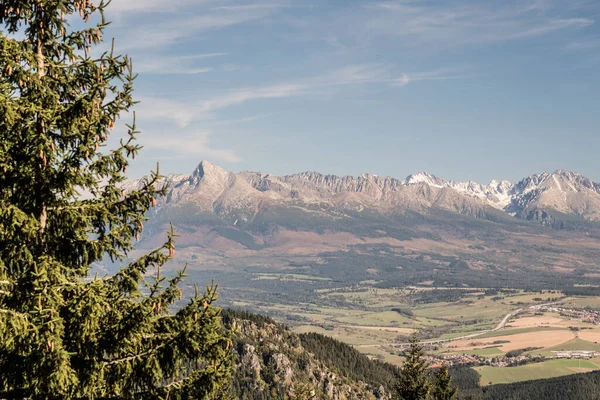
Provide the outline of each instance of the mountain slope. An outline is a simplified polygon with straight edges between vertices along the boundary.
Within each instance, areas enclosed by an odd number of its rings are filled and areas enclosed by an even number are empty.
[[[507,206],[507,211],[513,213],[520,218],[539,221],[545,224],[553,225],[557,219],[550,214],[559,214],[577,216],[589,221],[600,221],[600,185],[576,173],[559,170],[551,174],[547,173],[534,175],[519,182],[514,188],[511,203]]]
[[[163,243],[165,231],[172,221],[177,232],[177,256],[172,266],[188,264],[198,280],[216,277],[230,289],[229,297],[255,299],[273,292],[281,284],[278,301],[295,301],[306,296],[304,286],[319,288],[328,280],[335,285],[355,284],[367,280],[386,286],[400,286],[428,282],[444,286],[453,285],[547,288],[567,288],[585,278],[588,283],[600,281],[598,271],[600,256],[599,185],[577,174],[560,171],[530,176],[516,184],[496,181],[486,185],[448,181],[423,173],[412,175],[403,180],[366,174],[357,177],[325,175],[313,172],[279,176],[256,172],[233,173],[204,161],[189,175],[172,175],[165,178],[171,189],[152,211],[136,251],[140,254]],[[289,284],[275,280],[262,280],[261,274],[284,273],[315,277],[300,284]],[[135,189],[142,181],[129,181],[124,186],[125,191]],[[117,267],[107,264],[98,268],[109,273]],[[465,268],[454,268],[458,260]]]
[[[326,175],[314,172],[307,172],[282,177],[258,172],[242,172],[234,174],[203,160],[191,175],[171,175],[165,178],[171,189],[161,205],[167,207],[191,203],[200,211],[212,213],[234,225],[241,226],[252,222],[261,211],[278,207],[299,207],[305,210],[324,213],[333,218],[341,216],[346,212],[370,209],[384,214],[403,213],[410,211],[425,213],[432,209],[437,209],[480,218],[496,218],[503,213],[508,217],[537,221],[545,225],[555,226],[561,215],[578,218],[583,221],[600,221],[600,185],[576,173],[561,171],[532,175],[515,184],[505,181],[493,181],[486,185],[470,182],[447,181],[426,173],[416,173],[403,180],[366,174],[357,177]],[[132,181],[125,185],[126,189],[135,188],[141,181]]]
[[[297,335],[284,326],[276,323],[267,317],[240,311],[224,310],[224,323],[236,332],[234,347],[235,351],[236,367],[234,374],[233,387],[235,398],[243,400],[258,399],[303,399],[307,398],[341,400],[388,400],[397,372],[396,367],[372,360],[345,344],[317,334]],[[336,351],[337,357],[333,358],[328,355]]]

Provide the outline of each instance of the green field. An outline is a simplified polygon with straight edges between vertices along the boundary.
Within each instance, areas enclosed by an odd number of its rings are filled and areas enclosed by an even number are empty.
[[[571,307],[575,307],[582,308],[587,307],[596,308],[600,308],[600,297],[569,297],[564,300],[564,304]]]
[[[478,336],[478,339],[489,338],[504,336],[508,336],[525,333],[535,332],[547,330],[563,330],[563,328],[541,326],[541,327],[522,328],[514,329],[502,330],[491,332]],[[564,330],[568,330],[565,327]]]
[[[410,333],[416,328],[424,339],[430,340],[461,337],[491,329],[508,313],[518,308],[524,309],[520,316],[532,316],[534,312],[528,311],[528,305],[539,304],[558,294],[546,294],[517,291],[503,294],[499,300],[497,294],[487,294],[485,289],[443,289],[416,287],[398,288],[381,288],[370,286],[368,281],[360,285],[344,288],[322,288],[314,291],[315,297],[297,303],[257,302],[251,308],[260,310],[290,325],[298,332],[318,332],[349,344],[365,354],[392,362],[399,362],[395,344],[406,341]],[[548,330],[567,330],[567,327],[546,326],[510,328],[488,333],[477,337],[482,339]],[[600,350],[600,345],[582,341],[562,344],[558,349],[542,349],[531,353],[553,358],[552,350]],[[314,279],[311,275],[278,273],[256,273],[253,278],[259,280],[298,281],[309,281]],[[501,357],[504,353],[498,344],[490,344],[459,353],[479,355],[485,357]],[[428,350],[440,354],[457,352],[448,347],[442,346]],[[316,279],[315,282],[326,283],[331,281]],[[561,375],[564,371],[558,371],[550,376]]]
[[[330,278],[317,277],[309,275],[297,274],[285,274],[263,273],[257,273],[253,279],[254,280],[271,280],[294,281],[330,281]]]
[[[476,355],[490,357],[494,357],[503,356],[505,353],[497,347],[485,347],[487,348],[476,349],[469,351],[465,351],[462,353],[466,354],[471,355]]]
[[[595,343],[583,340],[579,338],[576,338],[572,340],[554,347],[548,348],[542,350],[538,350],[530,352],[530,354],[538,355],[542,355],[547,357],[551,357],[555,355],[552,351],[571,350],[571,351],[578,350],[583,350],[596,351],[600,352],[600,344]]]
[[[553,360],[516,367],[491,367],[487,366],[474,368],[481,376],[481,384],[483,385],[507,383],[539,379],[549,378],[600,369],[600,359],[586,360]]]

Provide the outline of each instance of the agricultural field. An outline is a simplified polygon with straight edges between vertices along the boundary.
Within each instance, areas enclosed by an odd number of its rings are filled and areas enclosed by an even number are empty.
[[[583,360],[567,359],[562,359],[558,360],[551,360],[539,363],[528,364],[523,366],[513,367],[490,367],[486,366],[473,368],[481,375],[481,384],[484,385],[508,383],[538,379],[542,379],[555,377],[583,372],[588,372],[600,369],[600,359]]]
[[[456,352],[472,353],[470,351],[475,349],[489,347],[499,342],[498,349],[503,353],[520,349],[533,347],[550,348],[561,345],[572,340],[576,337],[574,333],[568,330],[546,330],[542,330],[503,336],[499,331],[498,336],[483,339],[477,338],[458,340],[452,343],[447,347]]]
[[[583,371],[599,369],[600,360],[582,360],[552,359],[560,350],[581,350],[600,351],[600,326],[590,322],[575,318],[562,310],[600,307],[600,300],[594,297],[568,297],[557,291],[528,292],[516,289],[504,290],[480,288],[440,288],[426,285],[397,288],[380,288],[376,280],[369,280],[347,287],[337,287],[329,280],[314,280],[322,286],[314,291],[310,301],[291,303],[247,300],[237,306],[267,314],[288,325],[297,333],[314,332],[326,335],[351,345],[361,352],[374,358],[400,365],[402,361],[401,346],[416,329],[428,353],[435,357],[450,357],[475,356],[481,359],[501,359],[509,352],[522,350],[525,356],[533,357],[544,356],[546,361],[514,367],[483,366],[477,368],[484,385],[558,376]],[[255,280],[277,282],[298,282],[312,280],[312,276],[297,274],[256,273]]]

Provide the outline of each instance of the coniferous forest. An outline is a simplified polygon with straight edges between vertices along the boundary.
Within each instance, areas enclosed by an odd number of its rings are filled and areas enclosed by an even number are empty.
[[[124,193],[119,186],[124,180],[128,164],[140,151],[134,114],[126,114],[134,104],[133,87],[136,76],[129,57],[116,54],[103,40],[108,2],[81,0],[22,1],[10,0],[0,2],[0,53],[0,338],[0,398],[58,399],[81,398],[216,398],[226,391],[231,372],[230,335],[222,326],[219,308],[212,306],[217,297],[216,286],[201,290],[185,301],[179,286],[186,273],[182,271],[166,279],[160,268],[175,255],[174,232],[167,232],[164,245],[129,263],[123,261],[144,229],[145,215],[165,189],[156,184],[160,173],[156,169],[140,189]],[[105,258],[124,264],[112,277],[89,277],[91,265]],[[119,117],[130,118],[117,147],[107,147]],[[181,299],[185,304],[176,310],[171,306]]]

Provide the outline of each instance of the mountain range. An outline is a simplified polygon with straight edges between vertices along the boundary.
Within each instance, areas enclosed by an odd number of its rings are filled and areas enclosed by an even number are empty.
[[[351,285],[366,281],[382,286],[403,286],[422,283],[449,285],[549,288],[574,287],[582,282],[600,284],[600,185],[576,173],[561,171],[533,175],[518,182],[493,181],[488,184],[448,181],[426,173],[417,173],[402,179],[366,174],[357,177],[328,175],[312,172],[281,176],[258,172],[230,172],[203,160],[191,174],[165,176],[163,183],[170,187],[151,212],[132,258],[161,245],[172,222],[178,235],[176,256],[171,266],[182,267],[185,263],[197,282],[215,278],[221,284],[227,299],[276,302],[306,299],[308,288],[317,289],[323,285]],[[133,190],[142,184],[143,179],[125,182],[123,190]],[[284,280],[264,279],[282,273],[287,274]],[[103,266],[110,274],[116,266]]]
[[[237,226],[251,224],[263,212],[276,207],[295,207],[313,213],[322,213],[330,218],[343,218],[345,213],[371,210],[386,214],[401,214],[407,211],[426,213],[432,210],[443,210],[464,215],[495,220],[503,216],[534,221],[546,225],[563,228],[574,221],[600,221],[600,185],[577,173],[560,170],[554,172],[531,175],[516,183],[493,180],[486,186],[472,181],[466,182],[447,181],[425,172],[414,173],[403,180],[363,173],[359,177],[326,175],[315,172],[306,172],[285,176],[280,176],[259,172],[248,172],[232,173],[203,160],[190,175],[168,175],[164,181],[170,185],[167,197],[161,201],[162,208],[192,204],[200,211],[212,214]],[[142,180],[133,180],[125,185],[126,189],[136,188]]]

